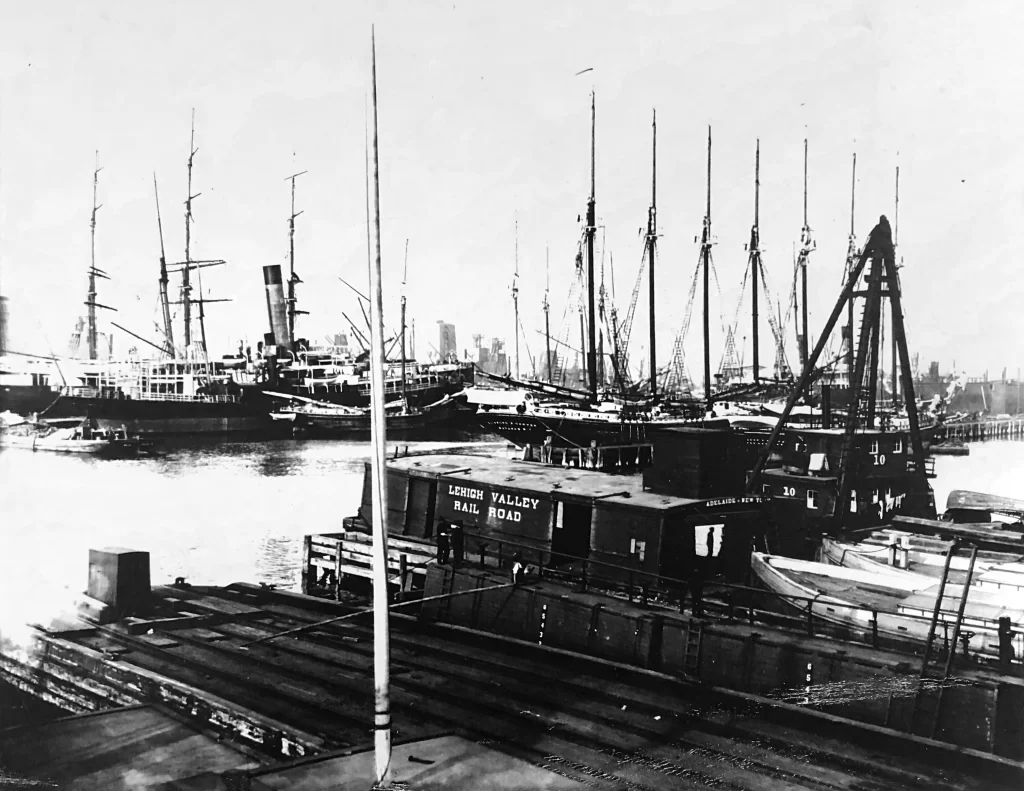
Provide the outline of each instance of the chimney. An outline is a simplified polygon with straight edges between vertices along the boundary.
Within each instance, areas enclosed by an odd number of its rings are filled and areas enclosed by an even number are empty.
[[[289,332],[287,317],[287,306],[283,286],[281,266],[276,264],[263,267],[269,319],[275,344],[290,351],[292,342]]]

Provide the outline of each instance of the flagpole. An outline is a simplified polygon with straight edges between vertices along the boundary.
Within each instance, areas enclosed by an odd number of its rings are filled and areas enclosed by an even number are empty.
[[[390,783],[391,743],[391,723],[389,685],[390,657],[388,608],[389,602],[387,575],[387,489],[385,483],[386,438],[384,376],[384,353],[382,307],[379,167],[375,43],[375,34],[371,27],[373,135],[373,195],[375,246],[374,265],[370,267],[371,315],[371,402],[373,501],[373,579],[375,710],[374,728],[376,783],[378,787],[388,787]]]

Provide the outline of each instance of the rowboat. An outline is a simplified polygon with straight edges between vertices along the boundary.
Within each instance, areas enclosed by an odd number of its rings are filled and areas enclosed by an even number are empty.
[[[874,572],[902,569],[932,578],[933,582],[939,581],[945,568],[949,543],[894,530],[880,530],[864,541],[853,543],[843,542],[830,537],[823,537],[821,555],[823,560],[834,565]],[[1024,593],[1024,554],[978,550],[971,581],[973,587],[1000,589],[1016,593]],[[962,587],[970,562],[969,551],[962,547],[949,560],[948,583]]]
[[[927,642],[938,591],[937,581],[929,576],[891,567],[875,571],[754,553],[751,558],[752,569],[765,587],[804,613],[810,605],[814,617],[847,628],[854,639],[871,642],[875,636],[916,644],[922,648]],[[963,628],[970,637],[970,651],[989,658],[999,658],[998,626],[1000,617],[1009,617],[1016,633],[1024,622],[1024,597],[1007,595],[1002,591],[972,590],[964,609]],[[960,587],[949,584],[944,593],[935,633],[940,636],[952,633],[960,606]]]

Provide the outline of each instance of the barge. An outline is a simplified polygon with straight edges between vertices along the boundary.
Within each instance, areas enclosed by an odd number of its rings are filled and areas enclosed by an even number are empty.
[[[898,665],[885,654],[853,650],[854,662],[820,642],[811,653],[815,680],[791,690],[775,687],[777,662],[722,663],[708,646],[730,640],[727,628],[710,627],[696,675],[687,671],[679,638],[691,620],[667,616],[660,644],[646,639],[658,615],[608,598],[594,603],[599,631],[619,619],[623,625],[644,623],[633,644],[648,657],[647,667],[555,646],[554,641],[570,633],[550,628],[558,597],[540,586],[464,573],[453,592],[406,607],[391,605],[392,697],[398,777],[418,788],[690,788],[698,786],[761,788],[769,781],[794,789],[821,787],[822,781],[860,787],[960,789],[1016,788],[1024,778],[1015,719],[1022,709],[1020,680],[978,677],[948,688],[936,719],[919,714],[916,731],[901,725],[914,705]],[[373,646],[369,611],[350,602],[333,602],[254,585],[200,588],[183,583],[149,588],[146,554],[111,550],[91,552],[89,587],[79,617],[36,628],[36,642],[27,655],[0,653],[2,679],[80,718],[3,733],[7,768],[31,779],[80,778],[119,787],[192,788],[324,788],[367,783],[373,716]],[[507,610],[523,635],[488,634],[445,622],[457,603],[484,621],[502,604],[499,596],[516,598]],[[803,663],[811,644],[766,634],[763,646]],[[724,688],[715,680],[737,675],[744,666],[752,692]],[[889,682],[858,695],[858,682],[885,675]],[[526,620],[515,617],[532,596],[537,603]],[[955,714],[967,702],[976,705],[971,719]],[[793,698],[795,692],[817,698],[811,706]],[[474,606],[474,597],[491,595],[487,608]],[[437,583],[451,577],[451,568],[438,570]]]

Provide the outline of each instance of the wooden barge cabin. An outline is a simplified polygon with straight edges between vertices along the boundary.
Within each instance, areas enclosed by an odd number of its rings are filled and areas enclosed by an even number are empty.
[[[910,438],[907,432],[860,429],[853,437],[851,459],[844,461],[855,471],[849,505],[840,527],[836,525],[836,507],[843,460],[844,428],[793,428],[786,430],[777,452],[778,465],[760,472],[760,493],[770,499],[773,525],[786,527],[769,534],[769,550],[786,556],[810,558],[820,544],[820,536],[877,527],[889,522],[897,515],[925,518],[935,518],[934,494],[925,479],[933,477],[933,459],[926,459],[923,477],[910,450]]]
[[[765,529],[763,496],[742,494],[742,467],[729,475],[740,478],[731,485],[712,476],[691,476],[679,484],[656,462],[642,478],[510,459],[457,455],[434,455],[399,458],[388,463],[389,510],[389,536],[434,543],[443,525],[463,525],[466,556],[493,555],[499,543],[507,560],[519,554],[523,563],[567,567],[587,561],[587,575],[616,582],[631,580],[657,587],[661,578],[680,581],[694,574],[739,582],[748,579],[750,551]],[[737,441],[728,432],[696,431],[683,435],[677,454],[663,456],[675,471],[685,468],[688,458],[697,464],[702,447]],[[367,463],[359,517],[349,523],[356,530],[371,524],[371,474]]]

